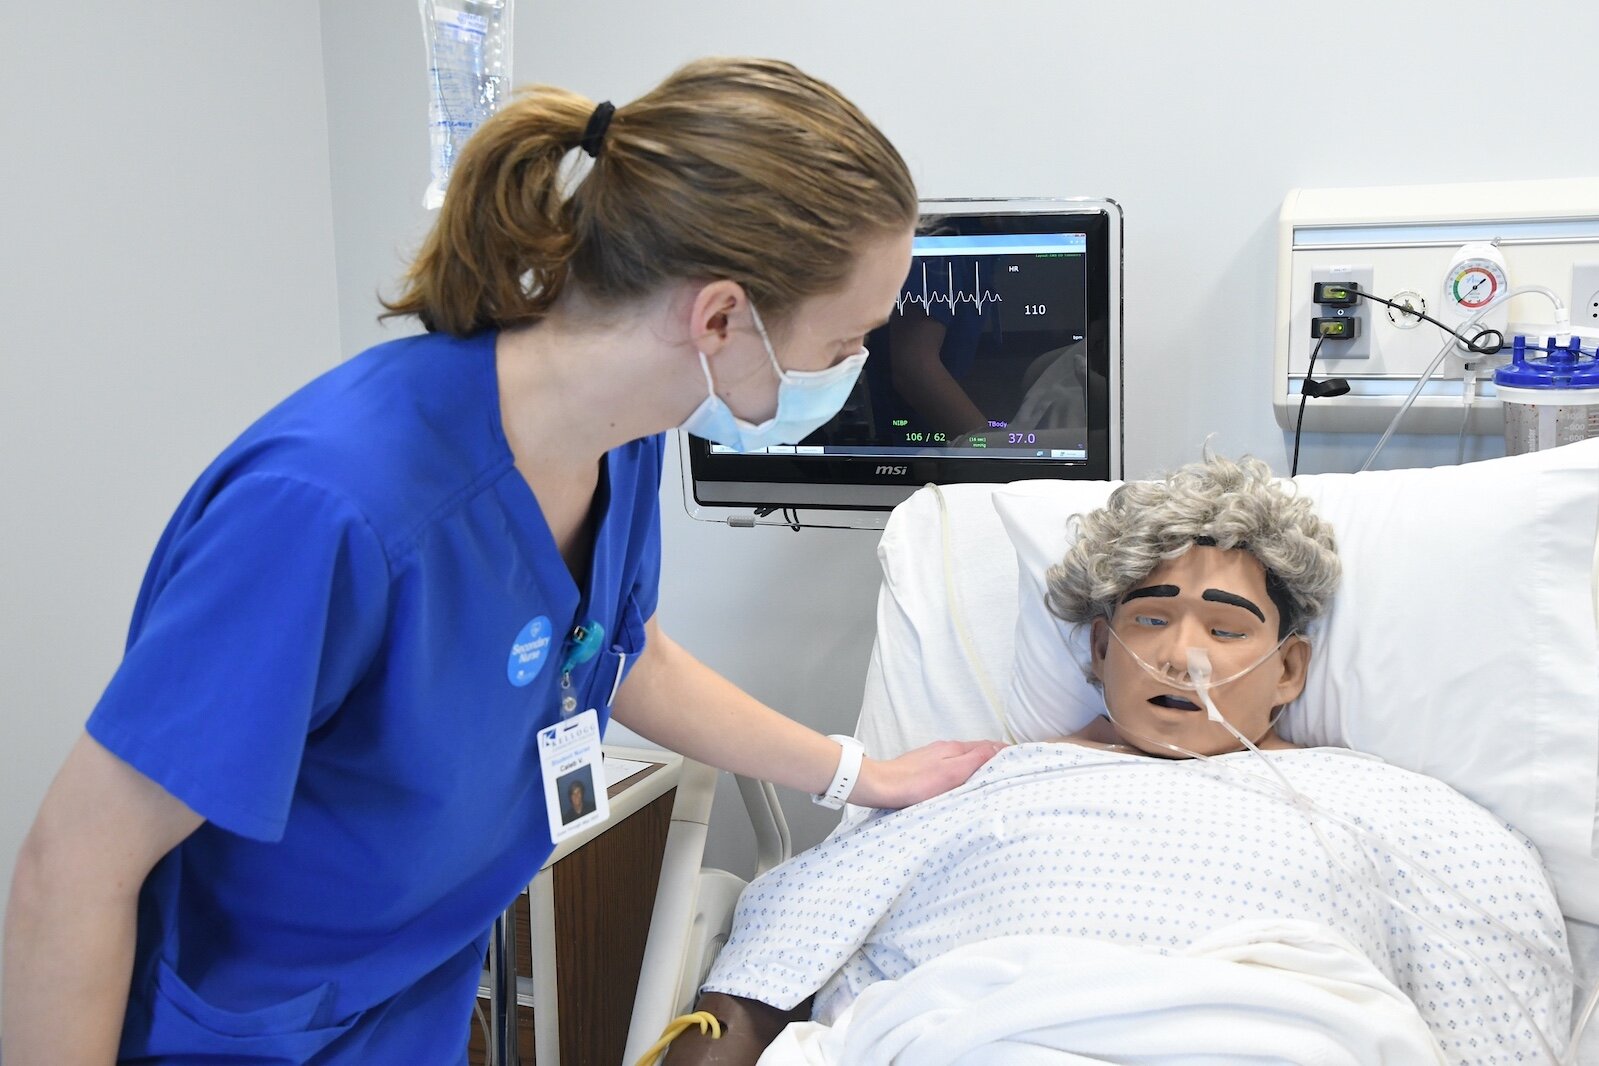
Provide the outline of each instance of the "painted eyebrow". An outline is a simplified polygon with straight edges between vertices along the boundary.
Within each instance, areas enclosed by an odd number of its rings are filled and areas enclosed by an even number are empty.
[[[1139,598],[1171,598],[1179,595],[1179,587],[1169,584],[1147,586],[1133,590],[1121,598],[1123,603]]]
[[[1226,591],[1212,588],[1207,588],[1202,594],[1203,600],[1236,606],[1246,610],[1258,617],[1263,622],[1267,621],[1260,607],[1248,599]]]

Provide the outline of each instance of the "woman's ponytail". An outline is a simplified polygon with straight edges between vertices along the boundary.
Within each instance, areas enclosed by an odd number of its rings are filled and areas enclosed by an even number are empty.
[[[464,336],[482,329],[533,322],[544,316],[565,286],[576,245],[564,205],[560,174],[563,159],[580,141],[594,105],[582,97],[558,88],[536,87],[519,94],[481,126],[465,146],[453,170],[445,200],[433,228],[407,274],[404,293],[392,302],[383,301],[389,315],[416,314],[429,329]]]
[[[598,306],[618,306],[685,279],[729,279],[744,286],[772,326],[778,324],[804,300],[844,286],[864,243],[881,234],[904,232],[918,219],[915,188],[902,158],[877,128],[833,88],[778,60],[712,58],[693,62],[613,114],[565,90],[539,86],[519,94],[470,138],[457,163],[439,217],[407,275],[403,295],[385,305],[391,315],[417,314],[428,328],[458,335],[537,322],[570,287]],[[583,145],[588,132],[594,165],[569,191],[563,166],[567,154]]]

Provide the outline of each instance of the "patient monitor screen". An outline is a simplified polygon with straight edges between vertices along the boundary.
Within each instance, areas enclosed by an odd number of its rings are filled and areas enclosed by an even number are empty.
[[[764,449],[767,454],[910,459],[927,455],[1085,460],[1087,456],[1087,391],[1084,341],[1087,327],[1086,233],[961,234],[936,232],[915,238],[914,257],[889,323],[867,337],[870,356],[856,389],[841,413],[798,445]],[[712,445],[713,454],[732,450]]]
[[[1008,453],[1076,459],[1086,458],[1086,392],[1083,342],[1086,328],[1085,233],[932,235],[917,239],[914,259],[891,321],[868,342],[876,357],[867,363],[869,401],[851,420],[842,416],[818,435],[823,446],[913,455],[932,445],[951,453]]]
[[[1120,214],[1109,201],[951,202],[948,210],[924,215],[888,322],[865,338],[870,357],[841,412],[802,441],[743,454],[693,438],[686,445],[695,504],[890,508],[925,483],[1006,482],[1032,478],[1109,479],[1118,475],[1120,411]]]

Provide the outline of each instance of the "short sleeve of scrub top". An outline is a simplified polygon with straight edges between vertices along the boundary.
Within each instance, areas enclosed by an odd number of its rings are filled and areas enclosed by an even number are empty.
[[[132,979],[119,1061],[453,1065],[462,1062],[490,924],[537,872],[551,851],[537,752],[537,731],[558,719],[561,692],[570,691],[608,723],[611,702],[644,645],[644,623],[655,613],[660,561],[659,488],[665,440],[645,437],[604,457],[594,502],[595,540],[586,575],[570,571],[503,437],[492,331],[464,339],[432,334],[388,343],[353,358],[291,396],[238,438],[191,487],[156,548],[134,611],[125,657],[86,726],[97,741],[203,816],[205,823],[157,865],[141,890]],[[604,627],[602,653],[575,669],[564,691],[558,667],[563,641],[577,624]]]
[[[388,566],[377,537],[350,505],[318,487],[278,476],[248,475],[226,486],[190,527],[164,548],[162,568],[146,578],[147,589],[160,588],[139,605],[133,625],[138,632],[88,727],[96,739],[217,826],[256,840],[275,841],[283,833],[307,735],[340,704],[368,665],[382,638],[387,596]]]

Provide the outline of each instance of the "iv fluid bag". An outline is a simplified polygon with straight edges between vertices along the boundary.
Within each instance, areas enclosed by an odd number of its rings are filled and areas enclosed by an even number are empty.
[[[424,207],[435,210],[441,205],[458,152],[478,126],[497,110],[511,85],[511,17],[513,0],[419,0],[427,52],[429,91],[430,160],[431,178],[424,195]]]

